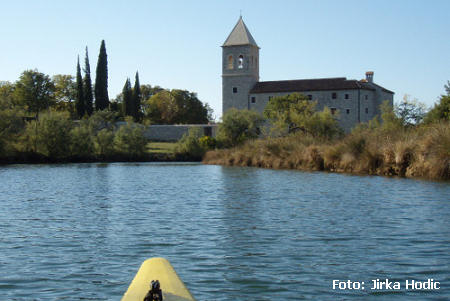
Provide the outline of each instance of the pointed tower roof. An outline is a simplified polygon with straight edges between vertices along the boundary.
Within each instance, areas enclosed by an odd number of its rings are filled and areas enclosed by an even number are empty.
[[[254,39],[243,21],[242,16],[241,16],[230,34],[222,46],[222,47],[226,46],[247,45],[252,45],[258,47]]]

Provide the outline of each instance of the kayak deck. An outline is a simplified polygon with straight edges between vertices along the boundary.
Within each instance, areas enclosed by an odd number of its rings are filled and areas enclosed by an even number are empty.
[[[132,301],[143,300],[150,289],[150,284],[152,280],[158,280],[163,294],[163,301],[196,301],[194,299],[184,284],[178,276],[169,261],[163,258],[152,258],[144,261],[138,271],[130,285],[121,300],[124,301]]]

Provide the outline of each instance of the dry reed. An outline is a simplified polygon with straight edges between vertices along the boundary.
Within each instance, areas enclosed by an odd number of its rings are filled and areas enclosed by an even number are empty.
[[[351,134],[339,140],[324,140],[301,134],[280,138],[272,138],[252,140],[232,149],[215,150],[207,153],[202,161],[206,164],[218,164],[223,165],[246,166],[281,169],[320,170],[338,172],[394,176],[416,177],[440,180],[450,180],[450,123],[439,123],[433,125],[388,132],[381,130],[370,129]]]

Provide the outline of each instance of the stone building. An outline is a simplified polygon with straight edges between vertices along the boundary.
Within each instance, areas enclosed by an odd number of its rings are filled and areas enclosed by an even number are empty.
[[[255,110],[262,113],[269,100],[273,97],[298,92],[307,96],[310,100],[317,101],[317,109],[321,110],[326,106],[335,114],[342,128],[348,131],[358,123],[369,121],[379,113],[379,107],[384,100],[389,100],[392,105],[394,92],[381,87],[373,82],[373,71],[366,72],[366,78],[362,80],[349,80],[344,77],[312,79],[288,80],[259,82],[259,48],[257,44],[243,21],[241,16],[232,31],[222,46],[222,84],[223,114],[231,108]]]

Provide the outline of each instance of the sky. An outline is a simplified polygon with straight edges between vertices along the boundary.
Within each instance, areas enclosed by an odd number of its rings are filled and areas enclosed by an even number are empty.
[[[127,76],[134,82],[135,71],[139,71],[140,83],[172,89],[183,89],[198,93],[199,100],[210,104],[217,119],[221,116],[221,73],[222,51],[221,46],[242,14],[243,19],[260,48],[260,81],[334,77],[346,77],[350,79],[363,79],[366,71],[374,71],[374,82],[395,92],[394,101],[398,102],[407,94],[429,106],[433,105],[444,92],[444,86],[450,78],[450,0],[418,1],[414,0],[340,1],[319,0],[239,1],[151,0],[143,1],[100,1],[0,0],[0,81],[16,81],[24,70],[35,69],[51,76],[58,74],[75,74],[78,54],[83,64],[86,46],[88,47],[93,81],[101,40],[105,39],[108,58],[109,80],[109,94],[111,99],[121,92]]]

